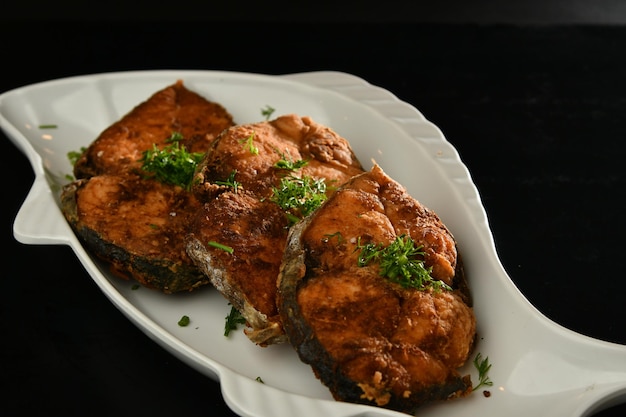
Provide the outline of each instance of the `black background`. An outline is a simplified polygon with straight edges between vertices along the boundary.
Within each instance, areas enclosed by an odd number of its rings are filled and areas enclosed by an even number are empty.
[[[422,2],[391,2],[367,8],[357,1],[325,6],[275,2],[231,5],[159,5],[137,2],[131,11],[123,2],[92,3],[71,7],[56,3],[10,5],[0,20],[2,66],[0,93],[32,83],[68,76],[123,70],[176,69],[228,70],[275,74],[320,70],[345,71],[390,91],[417,108],[440,128],[459,152],[482,196],[502,263],[523,294],[547,317],[574,331],[607,341],[626,344],[625,309],[626,280],[620,262],[624,255],[626,170],[623,162],[626,134],[626,15],[620,2],[525,2],[520,4],[445,2],[427,6]],[[0,411],[4,415],[144,415],[161,416],[232,415],[219,394],[219,384],[176,360],[136,328],[105,298],[67,247],[22,245],[13,239],[12,222],[33,181],[32,169],[24,156],[0,133],[3,161],[1,165],[7,201],[2,210],[4,260],[0,328],[2,333]],[[621,405],[596,414],[603,417],[625,415],[626,406]]]

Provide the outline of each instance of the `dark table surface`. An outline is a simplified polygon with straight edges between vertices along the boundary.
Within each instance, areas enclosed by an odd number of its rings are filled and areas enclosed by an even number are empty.
[[[626,344],[625,305],[626,279],[618,261],[624,256],[626,228],[626,167],[623,160],[626,147],[626,27],[594,25],[530,25],[336,22],[332,23],[178,22],[6,22],[0,26],[3,60],[0,93],[32,83],[68,76],[123,70],[176,69],[226,70],[276,74],[321,70],[348,71],[386,89],[417,108],[437,125],[459,152],[481,194],[502,263],[523,294],[548,318],[576,332],[614,343]],[[98,289],[67,246],[26,246],[13,240],[12,222],[33,181],[32,169],[23,155],[0,133],[0,146],[5,157],[0,165],[9,203],[2,209],[2,241],[5,247],[0,325],[2,335],[0,409],[3,415],[49,415],[184,416],[233,415],[221,398],[219,384],[174,358],[127,320]],[[626,415],[625,404],[597,413],[602,417]]]

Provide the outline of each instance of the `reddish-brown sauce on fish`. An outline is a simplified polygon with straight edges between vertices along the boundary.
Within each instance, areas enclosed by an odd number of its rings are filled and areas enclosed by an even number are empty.
[[[270,200],[273,190],[287,174],[325,179],[329,187],[336,187],[363,170],[348,142],[330,129],[305,116],[285,115],[273,120],[233,127],[227,130],[214,142],[197,172],[197,180],[194,184],[194,194],[206,204],[194,221],[189,238],[188,253],[222,293],[246,318],[250,327],[247,331],[248,338],[260,345],[283,342],[285,338],[276,306],[276,283],[289,224],[283,210]],[[307,164],[302,168],[292,171],[275,167],[280,160],[297,161],[306,160]],[[223,181],[230,177],[233,172],[239,188],[223,185]],[[212,241],[233,249],[231,253],[210,245]]]
[[[424,403],[467,395],[471,390],[470,377],[462,377],[456,370],[466,362],[473,347],[476,324],[454,239],[437,215],[409,196],[405,189],[376,166],[371,171],[357,176],[342,187],[316,212],[290,230],[279,281],[278,306],[286,333],[303,361],[310,364],[315,373],[338,400],[376,405],[411,413]],[[423,245],[425,265],[432,267],[432,277],[453,286],[454,290],[415,289],[405,288],[382,277],[376,265],[358,266],[359,246],[370,242],[387,245],[400,235],[410,235],[417,245]]]
[[[65,187],[62,197],[62,206],[66,219],[88,248],[100,258],[110,263],[113,272],[122,277],[132,277],[145,286],[169,293],[191,290],[209,284],[209,280],[195,265],[186,253],[183,238],[187,233],[192,216],[201,209],[201,205],[192,194],[180,187],[168,185],[131,174],[117,176],[113,175],[103,175],[77,181]]]
[[[159,149],[163,147],[174,132],[180,133],[184,138],[183,145],[191,152],[206,152],[209,145],[223,130],[233,125],[233,118],[221,104],[210,101],[193,91],[187,89],[181,80],[155,93],[145,101],[139,104],[119,120],[108,127],[90,144],[74,166],[74,176],[79,179],[104,174],[120,174],[140,168],[143,152],[151,148],[156,144]]]
[[[192,290],[209,283],[208,279],[195,265],[186,253],[183,240],[188,231],[191,216],[200,210],[200,204],[190,192],[178,186],[161,183],[143,177],[146,173],[141,171],[143,153],[156,147],[160,149],[168,145],[167,141],[175,132],[183,135],[182,145],[190,152],[205,152],[218,134],[233,124],[232,116],[219,104],[208,100],[185,87],[182,81],[177,82],[155,93],[101,133],[87,148],[75,165],[74,174],[78,180],[67,185],[62,192],[62,210],[71,227],[94,255],[108,262],[117,275],[134,278],[143,285],[168,293]]]
[[[457,371],[466,362],[473,347],[476,325],[465,275],[454,238],[436,214],[411,197],[402,186],[386,175],[378,166],[365,173],[346,139],[308,117],[285,115],[270,121],[235,126],[229,113],[218,103],[210,102],[178,82],[156,93],[108,128],[87,148],[73,169],[77,180],[64,187],[61,197],[63,213],[75,232],[93,254],[108,262],[115,272],[166,293],[191,290],[210,283],[247,319],[246,335],[259,346],[289,341],[337,400],[375,405],[410,413],[423,404],[467,395],[472,388],[470,379]],[[359,245],[370,242],[388,244],[401,235],[408,235],[424,250],[424,261],[433,278],[445,282],[453,290],[410,289],[383,278],[375,265],[358,266]],[[145,150],[164,147],[174,131],[184,137],[183,145],[191,152],[207,152],[197,169],[191,191],[142,177],[139,170]],[[274,189],[286,175],[327,180],[329,200],[310,216],[292,226],[284,211],[270,199]],[[305,160],[307,165],[292,171],[276,163]]]

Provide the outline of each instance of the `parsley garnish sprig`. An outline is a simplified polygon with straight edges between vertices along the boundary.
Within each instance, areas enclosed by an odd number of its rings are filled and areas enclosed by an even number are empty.
[[[184,145],[179,144],[183,138],[180,133],[174,132],[166,142],[170,144],[160,150],[154,143],[152,149],[144,151],[141,159],[142,165],[141,169],[150,173],[147,177],[152,177],[161,182],[180,186],[188,190],[190,189],[196,166],[203,159],[204,153],[192,153],[187,151]]]
[[[295,161],[289,156],[285,155],[284,153],[280,153],[281,159],[274,163],[274,167],[278,169],[293,171],[301,168],[307,165],[308,161],[302,159]]]
[[[473,387],[472,391],[476,390],[482,386],[491,386],[494,384],[490,379],[487,374],[491,368],[491,364],[489,362],[488,356],[483,359],[481,353],[478,353],[474,359],[473,363],[478,372],[478,376],[479,380],[476,386]]]
[[[209,241],[208,244],[210,246],[221,250],[225,252],[230,254],[234,253],[234,249],[231,247],[227,245],[222,244],[218,242],[213,241]]]
[[[235,180],[235,175],[237,174],[237,170],[233,170],[229,175],[229,176],[226,180],[220,181],[222,180],[215,181],[215,184],[232,188],[234,193],[237,193],[239,188],[242,184]]]
[[[274,108],[268,105],[266,105],[266,107],[261,109],[261,113],[265,118],[265,120],[269,120],[275,110]]]
[[[287,214],[291,223],[294,223],[308,215],[321,205],[326,199],[326,185],[324,179],[315,179],[308,176],[298,177],[289,175],[281,179],[280,185],[273,188],[273,193],[269,200],[280,206]]]
[[[86,149],[86,147],[82,147],[81,146],[80,151],[68,151],[67,156],[72,167],[74,167]]]
[[[372,243],[361,245],[359,237],[356,250],[361,250],[358,259],[358,265],[363,267],[367,265],[371,262],[379,262],[380,275],[386,277],[392,282],[398,283],[405,288],[412,288],[420,290],[430,287],[436,290],[446,289],[451,291],[451,287],[444,283],[443,281],[434,279],[431,275],[432,267],[426,267],[423,259],[424,253],[421,245],[417,247],[410,236],[404,235],[396,237],[394,241],[386,247],[381,243],[376,244]]]
[[[240,140],[239,139],[239,143],[243,145],[250,153],[254,155],[258,155],[259,151],[259,150],[254,143],[255,134],[254,130],[249,136]]]
[[[237,309],[233,306],[231,306],[231,309],[228,315],[226,316],[225,320],[224,336],[228,337],[231,331],[236,330],[240,324],[245,324],[246,320]]]
[[[189,316],[185,315],[183,315],[179,320],[177,324],[181,327],[185,327],[189,325],[190,324],[190,320]]]

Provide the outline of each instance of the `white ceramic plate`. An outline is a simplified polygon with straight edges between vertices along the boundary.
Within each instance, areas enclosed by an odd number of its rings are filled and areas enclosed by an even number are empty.
[[[157,91],[181,78],[187,87],[225,106],[239,123],[262,121],[261,109],[269,105],[276,109],[275,116],[288,113],[307,115],[349,139],[359,158],[368,169],[374,159],[389,175],[405,185],[412,195],[439,214],[457,239],[464,258],[474,298],[480,338],[476,350],[492,362],[490,398],[477,391],[468,398],[424,407],[419,416],[580,416],[626,400],[626,347],[592,339],[565,329],[542,316],[517,290],[498,260],[488,222],[477,191],[465,166],[438,128],[426,120],[414,107],[397,99],[394,95],[355,76],[337,72],[314,72],[279,76],[211,71],[149,71],[90,75],[57,80],[16,89],[0,95],[0,126],[28,158],[35,172],[35,182],[13,224],[15,239],[28,244],[63,244],[71,246],[87,271],[106,296],[145,333],[181,360],[221,383],[223,396],[233,411],[243,416],[277,417],[308,416],[400,416],[405,415],[378,408],[336,402],[288,345],[258,348],[239,331],[227,338],[223,336],[224,318],[230,309],[226,301],[211,287],[189,294],[166,295],[144,288],[132,291],[133,284],[114,277],[85,251],[65,221],[59,208],[59,190],[72,170],[66,154],[90,143],[101,131]],[[189,327],[179,327],[177,321],[185,314],[192,318]],[[476,371],[470,362],[463,371],[476,378]],[[40,129],[40,125],[57,125],[55,129]]]

